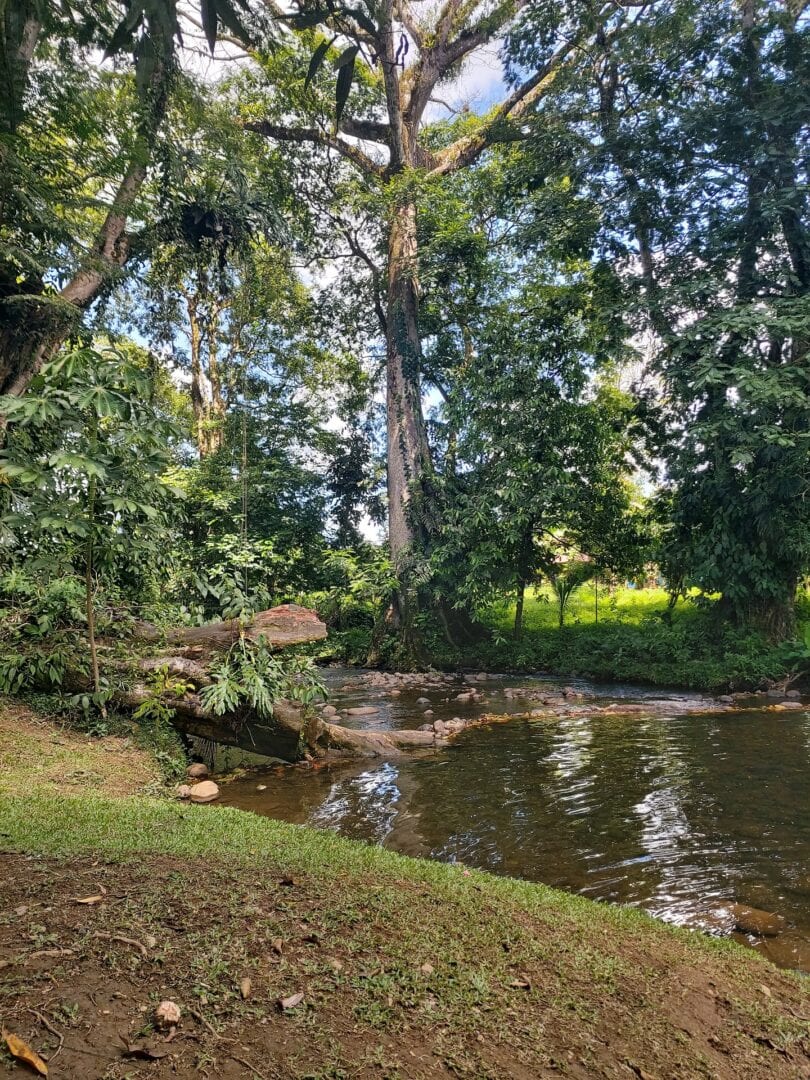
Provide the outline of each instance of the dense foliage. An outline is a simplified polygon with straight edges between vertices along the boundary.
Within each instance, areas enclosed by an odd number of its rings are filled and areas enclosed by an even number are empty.
[[[391,3],[271,10],[258,2],[203,4],[201,29],[178,4],[11,4],[0,43],[8,81],[0,141],[0,388],[3,398],[0,678],[5,689],[66,684],[79,671],[101,706],[117,670],[106,651],[137,617],[163,625],[240,618],[289,599],[315,604],[334,632],[321,655],[394,664],[481,661],[660,679],[688,635],[708,666],[678,679],[700,685],[767,681],[801,662],[794,598],[810,568],[808,317],[808,24],[800,6],[783,0],[665,0],[600,7],[578,0],[482,7],[449,0],[442,15]],[[687,597],[695,618],[622,629],[566,627],[566,606],[587,581],[612,587],[639,573],[661,575],[672,598]],[[269,656],[232,655],[207,695],[268,710],[257,685],[282,678]],[[486,45],[504,64],[485,107],[463,98],[460,71]],[[524,611],[537,586],[553,590],[559,634],[534,638]],[[492,616],[510,602],[510,642]]]

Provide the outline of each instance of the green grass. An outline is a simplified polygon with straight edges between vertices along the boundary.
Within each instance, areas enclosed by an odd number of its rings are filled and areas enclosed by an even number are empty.
[[[597,624],[592,586],[588,584],[570,598],[563,628],[559,628],[557,607],[549,590],[541,589],[526,595],[523,640],[513,641],[514,603],[503,603],[492,608],[487,619],[495,638],[472,653],[445,657],[450,663],[499,670],[535,670],[614,681],[628,681],[714,692],[760,688],[807,664],[810,653],[803,639],[810,635],[810,602],[805,594],[798,599],[799,640],[774,646],[757,633],[740,630],[719,619],[711,607],[680,599],[670,614],[667,610],[667,594],[661,589],[618,589],[611,597],[606,588],[600,592]]]
[[[177,1046],[181,1069],[209,1067],[219,1076],[229,1054],[260,1064],[258,1075],[313,1080],[374,1076],[398,1080],[454,1075],[481,1080],[567,1074],[566,1062],[580,1062],[573,1075],[619,1075],[628,1059],[639,1066],[636,1075],[699,1076],[706,1061],[728,1076],[787,1079],[809,1033],[804,983],[737,945],[666,926],[633,909],[605,906],[539,885],[400,855],[323,832],[265,819],[231,808],[184,806],[154,798],[0,797],[2,845],[17,869],[0,882],[0,962],[10,956],[15,975],[0,993],[0,1004],[22,1035],[44,1037],[33,1025],[46,986],[53,1021],[69,1033],[76,1029],[116,1060],[115,1031],[149,1032],[151,1008],[166,995],[182,1004],[192,1036]],[[86,1076],[86,1060],[66,1048],[58,1074],[70,1080]],[[32,958],[44,947],[69,948],[38,973]],[[112,1015],[110,1031],[94,1036],[105,1015],[75,1002],[98,999]],[[76,904],[76,890],[104,892],[101,902],[86,909]],[[287,1013],[278,1009],[278,1000],[300,990],[304,1003]],[[237,989],[248,974],[254,991],[246,1002]],[[702,1031],[699,1042],[683,1038],[683,1028]],[[76,1013],[57,1012],[60,1001]]]
[[[390,882],[406,880],[429,885],[444,897],[481,894],[511,900],[532,911],[549,908],[582,924],[678,935],[699,953],[731,950],[748,959],[749,955],[734,944],[663,926],[635,908],[602,905],[543,885],[433,861],[409,858],[376,846],[343,838],[332,832],[297,826],[227,807],[208,808],[149,797],[117,800],[92,795],[19,798],[0,795],[0,831],[5,849],[54,856],[90,854],[114,860],[157,854],[187,858],[225,858],[231,866],[273,864],[290,874],[306,874],[322,878],[371,875]]]
[[[526,592],[522,640],[513,640],[514,600],[497,603],[478,616],[492,635],[476,645],[460,649],[449,646],[441,629],[428,621],[425,631],[425,652],[431,665],[441,670],[473,669],[503,672],[540,672],[717,692],[763,688],[793,672],[810,668],[810,595],[801,593],[797,602],[798,639],[775,646],[755,632],[740,630],[721,618],[712,604],[680,598],[671,611],[664,589],[616,589],[612,596],[606,587],[599,588],[598,623],[593,586],[589,583],[573,594],[566,609],[564,627],[559,628],[557,604],[548,586]],[[316,654],[323,660],[363,665],[370,645],[370,628],[362,626],[331,632],[328,640],[317,645]],[[390,635],[382,645],[382,666],[397,670],[411,668],[415,661],[396,635]]]
[[[636,625],[651,617],[661,618],[667,609],[668,595],[664,589],[639,589],[619,588],[611,595],[605,586],[598,588],[598,623],[604,626],[617,623]],[[551,588],[544,586],[527,592],[524,607],[524,632],[529,633],[558,629],[558,607]],[[568,603],[565,614],[565,626],[592,626],[597,624],[596,591],[590,582],[574,593]],[[514,625],[515,603],[509,600],[493,607],[490,619],[491,625],[506,634],[511,634]],[[693,618],[697,613],[694,605],[680,598],[672,614],[676,620]]]

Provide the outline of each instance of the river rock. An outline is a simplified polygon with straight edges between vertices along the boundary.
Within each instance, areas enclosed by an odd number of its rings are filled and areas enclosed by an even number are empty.
[[[802,697],[800,691],[796,690],[788,690],[785,695],[787,699],[798,700]]]
[[[759,950],[773,962],[782,968],[792,968],[805,973],[810,971],[810,943],[807,939],[789,934],[785,934],[776,938],[772,937],[764,940]]]
[[[442,737],[446,735],[447,731],[447,726],[443,720],[440,719],[433,722],[433,729],[436,735]]]
[[[740,903],[730,903],[726,905],[734,921],[735,928],[742,933],[763,937],[774,937],[781,933],[786,924],[782,916]]]
[[[423,696],[416,699],[416,704],[421,706],[430,704],[430,699]]]
[[[766,695],[768,698],[772,698],[779,699],[784,697],[784,691],[776,688],[767,690]]]
[[[209,774],[209,768],[203,763],[197,763],[192,763],[187,767],[186,774],[189,779],[202,780],[206,779]]]
[[[724,704],[734,704],[734,697],[731,695],[722,695],[717,698],[719,703]]]
[[[330,704],[325,704],[322,709],[322,715],[326,717],[332,717],[337,716],[338,710],[335,706]]]
[[[789,700],[776,704],[773,708],[779,711],[799,711],[805,709],[805,706],[800,702]]]
[[[459,702],[466,703],[470,702],[473,698],[473,694],[470,690],[470,692],[463,692],[456,695],[455,700]]]
[[[177,797],[181,799],[189,799],[191,792],[191,787],[187,784],[183,784],[178,786],[177,793]]]
[[[393,689],[389,691],[389,696],[393,697],[397,697],[401,696],[401,690],[397,689]]]
[[[374,715],[378,712],[377,707],[367,706],[362,706],[360,707],[348,708],[346,711],[347,715],[355,716]]]
[[[425,710],[424,709],[423,715],[427,718],[433,717],[434,715],[434,710],[433,710],[429,708]]]
[[[425,723],[420,725],[418,729],[420,731],[434,731],[433,723]]]
[[[219,787],[212,781],[209,780],[196,784],[190,788],[189,797],[192,803],[208,803],[213,801],[219,797]]]

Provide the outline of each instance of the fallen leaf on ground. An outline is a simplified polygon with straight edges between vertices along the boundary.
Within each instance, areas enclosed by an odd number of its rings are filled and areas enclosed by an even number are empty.
[[[524,975],[513,980],[510,984],[511,988],[527,990],[531,990],[531,981]]]
[[[252,983],[250,977],[244,977],[240,983],[240,991],[241,997],[245,1000],[250,996],[252,989]]]
[[[423,974],[428,975],[432,974],[434,970],[433,965],[428,962],[426,962],[421,965],[420,970]]]
[[[41,1076],[48,1076],[48,1067],[38,1054],[21,1039],[15,1035],[3,1030],[2,1035],[12,1056],[18,1060],[23,1062],[33,1069]]]
[[[284,876],[280,881],[280,886],[291,887],[297,884],[297,881],[291,876]]]
[[[84,905],[93,905],[103,900],[103,893],[81,898],[74,898],[75,902]]]
[[[302,1002],[304,997],[303,993],[300,992],[284,998],[280,998],[277,1003],[278,1007],[281,1011],[286,1011],[294,1008]]]
[[[283,942],[281,938],[273,938],[271,945],[272,951],[278,955],[282,955],[283,946]]]

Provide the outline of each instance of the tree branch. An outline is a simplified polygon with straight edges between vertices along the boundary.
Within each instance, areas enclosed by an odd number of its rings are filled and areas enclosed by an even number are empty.
[[[245,129],[278,141],[296,143],[307,143],[336,150],[344,157],[351,161],[366,173],[382,177],[385,172],[385,167],[375,162],[359,148],[336,136],[316,128],[275,124],[268,121],[245,123]]]
[[[340,130],[349,136],[389,145],[391,136],[391,129],[389,124],[384,122],[366,119],[360,119],[344,116],[340,123]]]
[[[415,14],[408,0],[395,0],[395,15],[397,19],[402,25],[418,47],[423,48],[425,39],[424,34]]]
[[[553,85],[566,62],[579,45],[579,40],[566,41],[539,71],[516,89],[486,117],[480,129],[474,134],[462,137],[436,155],[436,164],[429,174],[435,176],[449,174],[474,162],[486,148],[500,141],[506,141],[506,135],[499,130],[502,124],[520,119],[536,104]],[[515,132],[513,128],[509,133],[509,138],[515,138]]]

